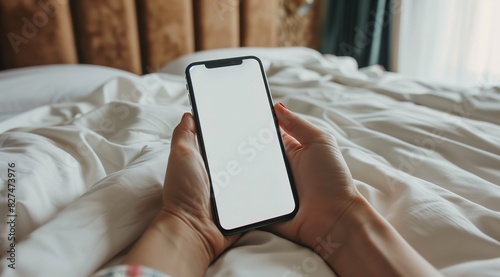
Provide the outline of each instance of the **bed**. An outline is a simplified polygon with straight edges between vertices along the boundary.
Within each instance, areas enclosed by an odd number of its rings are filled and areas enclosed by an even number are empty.
[[[266,69],[274,100],[283,102],[289,108],[336,137],[359,190],[417,251],[446,276],[499,276],[500,265],[500,86],[460,87],[417,80],[373,66],[359,69],[353,58],[329,56],[305,47],[245,47],[202,50],[171,59],[153,73],[139,75],[135,72],[99,65],[67,64],[41,65],[0,71],[0,138],[1,184],[1,276],[87,276],[99,269],[118,263],[145,228],[159,207],[172,130],[189,107],[183,71],[191,61],[252,54],[261,58]],[[212,264],[206,276],[335,276],[333,272],[310,250],[263,231],[257,230],[247,233],[228,251]],[[16,226],[16,269],[9,268],[11,226],[8,222],[8,167],[16,170]]]

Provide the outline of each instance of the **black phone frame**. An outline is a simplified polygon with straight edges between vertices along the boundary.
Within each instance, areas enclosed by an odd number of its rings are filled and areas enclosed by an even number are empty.
[[[227,236],[251,230],[291,219],[297,214],[299,207],[299,200],[294,178],[286,152],[274,107],[269,85],[265,71],[261,61],[257,56],[245,56],[194,62],[188,65],[185,70],[185,75],[187,84],[188,96],[191,106],[191,112],[195,120],[196,128],[196,133],[199,147],[209,179],[210,185],[210,191],[212,214],[216,225],[223,235]],[[205,149],[200,121],[198,117],[195,95],[189,70],[195,66],[203,65],[208,68],[215,68],[229,66],[234,66],[242,64],[244,59],[253,59],[258,62],[266,90],[267,96],[272,114],[276,133],[277,133],[280,146],[290,184],[295,204],[294,210],[290,213],[280,216],[253,223],[232,229],[226,229],[221,226],[218,215],[216,201],[213,188],[212,179],[206,154]]]

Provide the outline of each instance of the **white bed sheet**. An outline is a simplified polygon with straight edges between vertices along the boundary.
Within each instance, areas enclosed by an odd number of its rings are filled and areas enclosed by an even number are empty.
[[[358,70],[353,59],[322,55],[312,50],[301,48],[255,50],[265,62],[274,98],[336,136],[361,193],[384,215],[415,249],[447,276],[497,276],[500,268],[500,88],[460,88],[420,82],[373,67]],[[7,269],[8,261],[2,256],[1,266],[2,276],[86,276],[101,267],[109,260],[124,255],[121,251],[138,237],[158,208],[171,134],[182,113],[189,110],[183,76],[163,73],[136,77],[120,77],[107,82],[81,101],[44,106],[0,122],[1,199],[1,208],[6,207],[6,162],[15,162],[17,170],[17,252],[20,256],[15,270]],[[219,258],[208,271],[207,276],[334,276],[330,269],[309,250],[263,231],[252,231],[243,236],[232,249]],[[164,72],[179,73],[193,57],[178,59]],[[1,251],[6,254],[7,247],[5,222],[1,220]],[[239,50],[225,50],[225,56],[239,55]],[[221,57],[220,50],[213,57]]]

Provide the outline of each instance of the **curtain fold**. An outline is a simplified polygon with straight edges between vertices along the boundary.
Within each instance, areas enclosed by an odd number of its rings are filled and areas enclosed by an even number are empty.
[[[327,11],[325,16],[321,48],[321,52],[326,53],[330,53],[339,56],[350,56],[356,59],[360,67],[379,64],[390,70],[390,56],[391,24],[393,16],[392,7],[395,0],[328,0],[326,7]]]

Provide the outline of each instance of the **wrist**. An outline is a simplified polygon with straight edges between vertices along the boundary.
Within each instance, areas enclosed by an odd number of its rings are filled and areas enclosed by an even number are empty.
[[[209,248],[204,238],[189,221],[177,215],[162,210],[152,222],[149,228],[161,235],[165,242],[171,245],[177,250],[177,253],[184,253],[189,256],[192,261],[199,264],[197,265],[206,269],[214,259],[212,251]]]
[[[368,225],[380,223],[381,217],[361,195],[358,195],[342,213],[336,222],[321,234],[320,234],[308,245],[325,260],[330,259],[342,248],[348,247],[350,243],[358,234],[364,228]]]
[[[203,244],[203,242],[197,233],[183,220],[172,215],[160,212],[121,263],[125,264],[146,266],[163,272],[172,276],[204,276],[207,269],[211,261],[211,257]]]
[[[439,272],[410,246],[404,239],[361,195],[340,218],[329,232],[319,240],[315,250],[339,276],[442,276]]]

